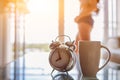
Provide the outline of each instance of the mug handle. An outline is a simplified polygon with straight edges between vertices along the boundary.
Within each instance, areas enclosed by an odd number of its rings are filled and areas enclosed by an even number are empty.
[[[102,66],[98,69],[100,70],[106,66],[109,61],[110,61],[111,53],[108,48],[102,45],[101,44],[101,48],[103,48],[107,50],[108,52],[108,57],[106,61],[103,66]]]

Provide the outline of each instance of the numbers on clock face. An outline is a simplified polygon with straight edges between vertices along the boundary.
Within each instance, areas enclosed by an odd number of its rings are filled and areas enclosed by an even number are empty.
[[[68,65],[70,61],[70,56],[71,58],[70,53],[70,52],[64,48],[58,48],[60,49],[56,49],[55,51],[51,56],[51,64],[58,68],[64,68],[68,66],[66,65]]]

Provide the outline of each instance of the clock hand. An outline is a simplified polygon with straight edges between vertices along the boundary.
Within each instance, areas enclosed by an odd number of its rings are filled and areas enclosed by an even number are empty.
[[[61,58],[59,50],[58,51],[58,59],[56,61],[62,60],[61,59]]]

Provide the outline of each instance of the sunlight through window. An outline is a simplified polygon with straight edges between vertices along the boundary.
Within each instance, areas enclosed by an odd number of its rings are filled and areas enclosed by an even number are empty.
[[[51,39],[55,38],[53,37],[57,35],[58,35],[58,0],[30,0],[28,4],[28,7],[30,11],[30,14],[27,15],[26,20],[26,43],[47,43],[52,41]]]

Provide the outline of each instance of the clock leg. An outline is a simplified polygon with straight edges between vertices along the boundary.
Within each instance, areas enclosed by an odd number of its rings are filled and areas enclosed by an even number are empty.
[[[53,80],[53,75],[52,75],[54,71],[54,68],[51,73],[51,76]]]
[[[67,70],[66,72],[67,76],[67,80],[69,80],[69,75]]]

